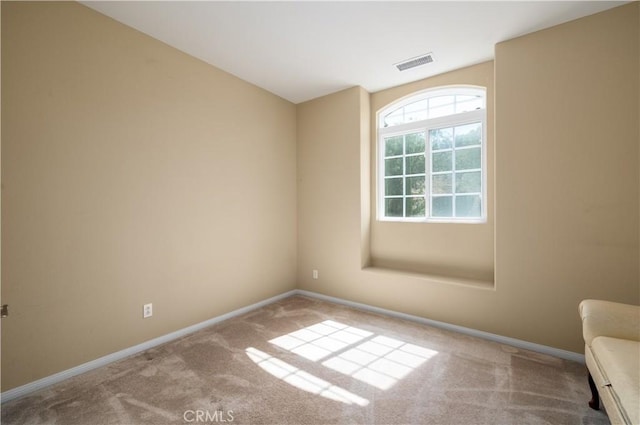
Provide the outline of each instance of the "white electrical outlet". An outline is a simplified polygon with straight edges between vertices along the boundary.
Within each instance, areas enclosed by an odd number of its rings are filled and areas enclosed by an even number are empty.
[[[319,275],[318,270],[314,270],[313,269],[312,274],[313,279],[318,279],[319,277]]]
[[[143,305],[143,318],[147,318],[152,316],[153,313],[152,308],[152,304],[151,303]]]

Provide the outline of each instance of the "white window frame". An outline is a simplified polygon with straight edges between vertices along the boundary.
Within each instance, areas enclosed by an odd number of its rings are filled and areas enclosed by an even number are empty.
[[[486,153],[487,149],[486,88],[475,86],[457,86],[451,87],[429,89],[409,96],[382,109],[377,115],[377,221],[441,223],[486,223],[487,219],[487,168]],[[431,144],[429,138],[429,130],[460,126],[480,122],[482,126],[481,155],[481,212],[480,217],[430,217],[431,203],[431,165],[432,159]],[[385,217],[385,138],[418,132],[425,132],[425,217]],[[380,127],[384,116],[403,106],[429,98],[434,97],[454,94],[461,95],[474,95],[483,94],[483,108],[460,113],[385,127]],[[404,211],[406,195],[406,191],[402,197]],[[455,188],[455,180],[451,183]]]

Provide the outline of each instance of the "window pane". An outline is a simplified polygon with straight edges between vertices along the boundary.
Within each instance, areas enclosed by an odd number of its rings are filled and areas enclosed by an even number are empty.
[[[445,105],[452,105],[454,102],[454,96],[450,95],[444,95],[446,96],[441,96],[433,97],[429,98],[429,108],[431,109],[435,107],[439,107]]]
[[[414,156],[410,156],[406,157],[406,174],[425,174],[425,159],[424,155],[416,155]]]
[[[452,217],[452,196],[443,196],[441,197],[432,197],[432,211],[431,215],[434,217]]]
[[[403,123],[404,119],[403,108],[401,107],[390,113],[385,116],[383,120],[382,127],[387,127],[400,124]]]
[[[479,145],[481,143],[482,127],[481,123],[474,123],[471,124],[455,127],[455,146],[459,147],[475,145]]]
[[[431,144],[431,149],[434,150],[451,149],[452,145],[453,135],[453,128],[443,128],[441,129],[430,130],[429,136]]]
[[[421,153],[425,153],[425,133],[421,132],[419,133],[406,134],[406,154]]]
[[[472,172],[456,173],[456,193],[464,193],[481,192],[481,172]]]
[[[417,101],[409,104],[405,106],[405,111],[408,113],[423,111],[427,112],[428,106],[428,100],[426,99],[422,99],[424,100]]]
[[[481,148],[476,148],[456,150],[455,155],[455,166],[456,170],[476,169],[481,168]]]
[[[408,113],[405,114],[405,122],[413,122],[427,119],[427,112],[426,110],[424,111],[419,111]]]
[[[405,122],[410,122],[427,119],[428,117],[427,110],[428,112],[428,101],[426,99],[414,102],[405,106]]]
[[[452,194],[452,174],[439,174],[432,176],[432,194]]]
[[[425,195],[425,176],[417,176],[415,177],[410,177],[406,178],[406,195]]]
[[[396,137],[385,138],[385,157],[395,156],[403,154],[403,136],[394,136]]]
[[[456,103],[456,113],[466,112],[471,111],[478,109],[482,109],[482,98],[478,97],[466,96],[457,96]]]
[[[385,179],[385,196],[401,196],[403,193],[403,178],[391,178],[389,179]]]
[[[425,199],[422,197],[416,197],[414,198],[406,198],[406,217],[425,217]]]
[[[456,196],[456,217],[481,217],[481,200],[479,195],[464,195],[462,196]]]
[[[445,152],[438,152],[432,154],[432,162],[433,172],[452,171],[452,151],[447,151]]]
[[[429,109],[429,118],[435,118],[445,116],[452,115],[455,113],[454,104],[449,104],[451,105],[447,105]]]
[[[476,95],[456,95],[456,102],[459,103],[470,101],[477,99],[481,99],[481,97]]]
[[[385,199],[385,217],[403,217],[403,198],[393,198],[391,199]]]
[[[385,162],[385,176],[403,175],[403,158],[402,158],[386,159]]]

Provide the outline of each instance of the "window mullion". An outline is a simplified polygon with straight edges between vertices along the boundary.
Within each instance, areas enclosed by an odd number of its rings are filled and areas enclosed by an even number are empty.
[[[406,205],[406,191],[407,191],[406,187],[407,181],[406,174],[406,164],[407,160],[406,153],[406,132],[403,136],[403,149],[402,156],[403,154],[402,165],[402,172],[403,170],[402,177],[402,198],[403,218],[407,218]],[[405,109],[403,106],[403,116],[404,118]]]
[[[452,194],[452,218],[456,217],[456,202],[457,198],[456,193],[456,182],[457,178],[456,167],[456,127],[453,127],[452,150],[452,162],[451,166],[452,174],[452,186],[451,190]]]
[[[431,216],[432,202],[431,204],[432,182],[432,173],[431,142],[429,128],[424,128],[425,134],[425,218],[430,218]]]

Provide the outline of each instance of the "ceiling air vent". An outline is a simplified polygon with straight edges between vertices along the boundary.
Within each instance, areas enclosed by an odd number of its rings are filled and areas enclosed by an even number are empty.
[[[397,70],[403,71],[412,68],[434,62],[433,53],[428,53],[423,55],[413,58],[407,60],[394,65],[399,69]]]

